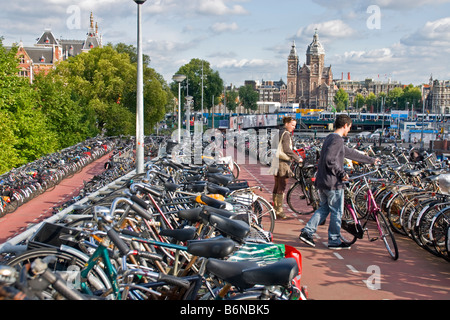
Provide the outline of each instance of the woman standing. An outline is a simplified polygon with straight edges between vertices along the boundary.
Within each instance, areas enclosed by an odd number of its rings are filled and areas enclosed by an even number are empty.
[[[283,210],[284,195],[286,187],[287,181],[290,177],[293,177],[293,173],[290,168],[291,161],[299,162],[304,160],[295,153],[294,153],[292,148],[293,144],[292,135],[297,124],[296,120],[291,117],[283,117],[283,127],[279,134],[279,151],[273,160],[269,172],[274,175],[274,180],[275,182],[273,190],[273,199],[274,207],[277,217],[282,219],[286,219],[286,216]]]

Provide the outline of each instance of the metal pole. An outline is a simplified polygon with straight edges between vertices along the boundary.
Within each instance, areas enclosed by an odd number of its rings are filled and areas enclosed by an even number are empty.
[[[181,144],[181,82],[178,82],[179,89],[178,92],[178,143]]]
[[[174,75],[172,79],[176,82],[178,83],[178,143],[181,143],[181,82],[185,80],[186,78],[186,76],[185,75],[177,74],[175,75]]]
[[[137,49],[138,54],[137,65],[137,104],[136,127],[136,174],[144,173],[144,113],[143,90],[143,69],[142,46],[141,17],[141,4],[145,3],[146,0],[134,0],[137,5],[137,40],[138,44]]]
[[[424,126],[425,108],[425,96],[423,96],[422,116],[421,131],[421,150],[424,150]]]

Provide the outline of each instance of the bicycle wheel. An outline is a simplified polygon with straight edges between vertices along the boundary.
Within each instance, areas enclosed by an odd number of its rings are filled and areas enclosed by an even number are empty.
[[[257,222],[262,229],[266,231],[273,232],[275,224],[275,211],[272,205],[263,198],[259,196],[253,201],[252,205],[252,209],[256,216]]]
[[[309,202],[308,204],[312,206],[313,210],[314,211],[315,211],[319,208],[320,200],[318,191],[313,182],[311,180],[311,183],[309,185]]]
[[[53,259],[48,264],[48,270],[61,273],[64,272],[79,272],[85,266],[86,261],[70,253],[54,248],[39,248],[24,252],[23,254],[17,256],[9,261],[7,264],[19,271],[27,264],[32,263],[36,258],[44,259],[51,256],[57,259]],[[86,283],[92,292],[104,292],[111,288],[111,283],[108,281],[106,275],[100,270],[94,267],[90,272],[86,280]],[[52,300],[60,298],[58,293],[52,288],[48,286],[43,293],[44,298]],[[75,289],[77,284],[75,283]]]
[[[306,199],[306,195],[302,186],[301,182],[297,181],[297,182],[293,184],[290,188],[287,193],[286,198],[287,203],[292,211],[298,214],[304,215],[314,213],[314,208],[307,205]]]
[[[342,218],[340,236],[341,241],[347,245],[351,245],[356,242],[358,238],[356,234],[357,234],[358,230],[357,224],[358,226],[360,224],[356,223],[351,213],[348,208],[344,205],[344,210]]]
[[[445,208],[438,213],[433,219],[430,230],[430,239],[433,243],[435,247],[437,253],[446,260],[450,261],[450,257],[448,254],[447,246],[447,242],[448,230],[450,226],[450,208]]]
[[[374,216],[378,229],[380,236],[389,254],[393,260],[397,260],[399,256],[399,254],[397,244],[393,233],[391,229],[390,225],[387,220],[381,212],[377,212]]]

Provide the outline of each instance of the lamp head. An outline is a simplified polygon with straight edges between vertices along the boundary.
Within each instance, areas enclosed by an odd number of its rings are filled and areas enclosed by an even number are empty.
[[[172,79],[176,82],[181,82],[185,80],[186,78],[186,76],[185,75],[177,74],[175,75],[174,75]]]

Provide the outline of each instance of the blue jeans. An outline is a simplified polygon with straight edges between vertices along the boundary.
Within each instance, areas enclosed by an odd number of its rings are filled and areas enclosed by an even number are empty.
[[[307,233],[310,237],[315,233],[320,222],[324,221],[330,213],[330,219],[328,231],[328,245],[338,245],[341,243],[340,236],[341,223],[344,207],[344,189],[339,189],[337,190],[319,190],[320,206],[314,213],[302,231]]]

